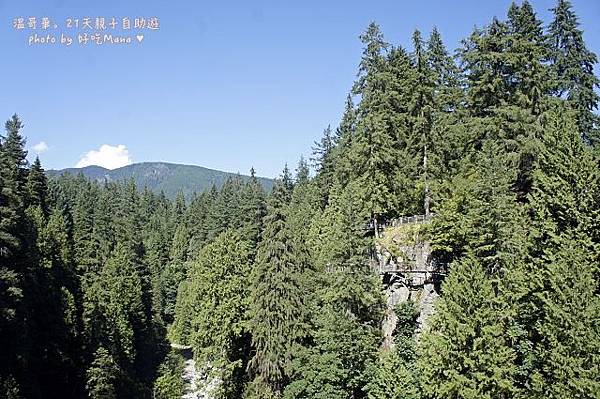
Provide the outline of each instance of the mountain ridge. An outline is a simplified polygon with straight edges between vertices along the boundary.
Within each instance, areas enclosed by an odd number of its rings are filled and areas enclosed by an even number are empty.
[[[156,193],[163,191],[168,197],[174,198],[180,190],[188,198],[193,192],[200,193],[211,188],[213,184],[218,187],[222,186],[228,178],[238,176],[245,182],[251,177],[238,173],[227,172],[195,165],[160,162],[145,162],[135,163],[114,169],[109,169],[95,165],[78,168],[69,168],[45,171],[49,177],[57,177],[67,173],[74,176],[81,174],[91,180],[101,182],[121,181],[133,178],[140,189],[147,187]],[[274,180],[266,177],[256,177],[267,192],[272,188]]]

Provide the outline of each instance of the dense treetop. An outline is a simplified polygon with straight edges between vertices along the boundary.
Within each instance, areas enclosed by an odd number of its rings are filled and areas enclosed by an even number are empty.
[[[378,25],[372,22],[360,37],[363,47],[355,82],[348,95],[339,127],[326,126],[309,163],[302,158],[294,172],[287,165],[269,192],[251,170],[249,179],[231,175],[223,184],[187,197],[181,192],[173,199],[127,180],[99,182],[71,174],[47,179],[39,158],[29,165],[20,118],[11,116],[0,139],[0,377],[1,398],[181,398],[184,388],[181,378],[183,359],[168,343],[190,345],[202,375],[218,383],[213,395],[218,398],[465,398],[600,398],[600,160],[596,56],[587,48],[570,1],[557,0],[550,23],[544,25],[529,2],[512,3],[505,18],[496,18],[466,37],[455,57],[444,45],[441,33],[434,27],[428,35],[415,30],[410,49],[388,43]],[[426,228],[435,260],[448,269],[434,313],[416,338],[418,305],[409,301],[387,308],[380,278],[370,266],[382,222],[396,216],[435,213]],[[398,320],[391,347],[383,347],[382,320],[392,312]]]

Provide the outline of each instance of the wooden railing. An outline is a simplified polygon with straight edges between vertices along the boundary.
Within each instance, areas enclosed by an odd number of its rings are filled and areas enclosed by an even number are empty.
[[[397,227],[402,225],[413,224],[419,224],[424,223],[432,219],[436,214],[430,214],[428,215],[423,215],[403,216],[396,218],[378,222],[378,231],[382,231],[383,229],[393,227]],[[374,223],[372,219],[365,225],[364,230],[374,231]]]

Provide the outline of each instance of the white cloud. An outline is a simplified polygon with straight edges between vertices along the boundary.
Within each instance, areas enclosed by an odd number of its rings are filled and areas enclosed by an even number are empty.
[[[40,142],[32,147],[32,148],[38,155],[46,152],[49,148],[47,144],[43,141]]]
[[[132,160],[128,150],[125,145],[122,144],[115,146],[104,144],[97,150],[91,150],[82,157],[76,165],[77,168],[93,165],[100,166],[109,169],[114,169],[131,164]]]

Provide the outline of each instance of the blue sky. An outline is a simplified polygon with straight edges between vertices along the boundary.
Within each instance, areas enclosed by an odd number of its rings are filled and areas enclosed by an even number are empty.
[[[504,18],[510,1],[455,0],[407,1],[304,0],[284,1],[247,0],[243,1],[112,0],[100,1],[64,0],[0,0],[0,47],[4,56],[0,66],[0,117],[7,118],[15,112],[23,118],[29,149],[43,141],[49,147],[37,146],[45,168],[62,168],[113,156],[114,162],[169,161],[245,173],[253,165],[260,175],[276,176],[286,162],[294,166],[301,154],[309,155],[311,146],[328,124],[336,125],[343,109],[345,97],[354,80],[361,51],[358,36],[371,20],[379,22],[388,42],[409,46],[412,31],[417,27],[426,33],[436,24],[449,48],[454,49],[475,25],[485,25],[496,15]],[[12,25],[15,17],[50,17],[60,28],[49,31],[58,37],[64,32],[74,35],[80,31],[63,29],[66,18],[101,17],[159,17],[160,30],[144,32],[143,42],[126,45],[38,45],[28,46],[28,35],[43,31],[15,30]],[[600,54],[600,2],[593,0],[573,0],[589,47]],[[541,18],[548,21],[554,0],[533,0],[533,4]]]

